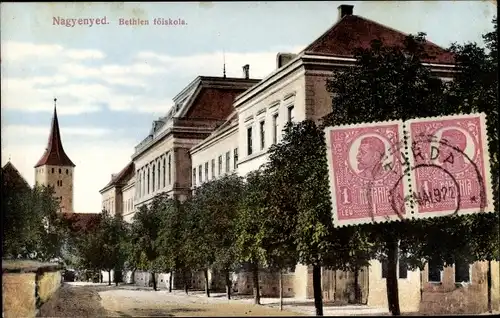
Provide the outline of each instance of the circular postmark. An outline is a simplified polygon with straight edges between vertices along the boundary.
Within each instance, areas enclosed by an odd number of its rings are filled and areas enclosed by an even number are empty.
[[[405,168],[389,192],[390,204],[393,211],[401,220],[405,219],[406,207],[410,209],[410,215],[414,216],[416,208],[420,214],[431,212],[441,212],[443,216],[456,216],[462,208],[479,208],[479,212],[483,212],[487,204],[486,191],[484,179],[475,161],[477,152],[473,146],[465,147],[461,144],[453,144],[450,140],[442,137],[453,133],[457,134],[456,130],[449,132],[442,130],[436,134],[416,136],[409,148],[407,136],[403,142],[394,143],[392,150],[401,153],[400,163]],[[459,178],[463,178],[467,171],[476,181],[476,185],[467,187]],[[405,189],[403,197],[397,191],[402,185]],[[428,206],[440,206],[434,210]],[[444,215],[443,211],[454,211]],[[424,181],[420,180],[422,175],[425,176]]]

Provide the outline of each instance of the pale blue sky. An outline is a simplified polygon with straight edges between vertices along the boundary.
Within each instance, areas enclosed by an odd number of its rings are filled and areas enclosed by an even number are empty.
[[[337,7],[341,4],[354,4],[354,13],[407,33],[427,32],[429,40],[446,48],[453,42],[482,42],[481,36],[492,28],[491,21],[497,10],[492,1],[334,1],[326,2],[139,3],[1,3],[2,95],[2,165],[12,156],[13,162],[29,182],[33,182],[33,165],[43,153],[52,114],[53,97],[57,96],[63,140],[69,156],[77,165],[75,185],[75,208],[77,212],[91,212],[100,209],[99,189],[108,181],[110,174],[119,171],[130,159],[134,145],[147,135],[153,119],[167,112],[173,97],[198,75],[222,76],[222,50],[226,51],[227,75],[240,77],[243,64],[250,64],[251,77],[263,78],[273,70],[276,53],[280,51],[297,51],[313,41],[337,21]],[[134,17],[145,19],[163,18],[182,19],[188,24],[183,26],[120,26],[117,19]],[[66,27],[53,25],[53,17],[72,18],[98,18],[107,17],[108,25]]]

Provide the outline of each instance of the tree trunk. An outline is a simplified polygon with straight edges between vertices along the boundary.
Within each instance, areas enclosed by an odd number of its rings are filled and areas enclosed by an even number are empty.
[[[398,249],[398,244],[397,240],[393,238],[389,238],[387,241],[387,258],[388,256],[387,269],[388,267],[386,282],[388,304],[389,310],[393,316],[400,316],[399,297],[398,286],[397,271]]]
[[[336,299],[337,293],[336,287],[337,289],[337,270],[334,270],[334,293],[333,300],[335,303]]]
[[[252,266],[253,285],[254,303],[260,305],[260,297],[259,278],[259,272],[258,263],[253,263]]]
[[[487,302],[488,312],[491,313],[492,313],[493,308],[492,307],[492,284],[491,265],[491,260],[488,260],[487,279],[487,290],[488,288],[487,295]]]
[[[313,285],[314,297],[314,301],[316,312],[316,316],[323,316],[323,304],[322,300],[321,281],[321,267],[314,264],[313,269]]]
[[[206,269],[204,269],[205,286],[205,288],[207,297],[210,297],[210,292],[208,276],[208,270]]]
[[[172,287],[173,283],[172,281],[173,275],[172,271],[170,271],[169,278],[169,292],[172,292]]]
[[[188,294],[188,284],[187,275],[186,271],[183,271],[184,288],[186,295]]]
[[[153,290],[156,291],[157,291],[157,284],[155,274],[154,272],[151,272],[153,285]]]
[[[225,272],[225,278],[226,292],[228,300],[232,299],[231,298],[231,290],[232,286],[230,278],[230,274],[229,269],[226,269]]]
[[[100,269],[98,273],[99,275],[99,279],[100,283],[103,283],[103,277],[102,272]]]
[[[354,273],[354,290],[355,302],[356,304],[360,304],[361,302],[360,288],[359,283],[359,270],[356,266]]]
[[[280,268],[279,275],[279,281],[280,295],[279,293],[280,301],[280,311],[284,310],[283,309],[283,272]]]
[[[108,285],[111,285],[111,270],[108,270]]]

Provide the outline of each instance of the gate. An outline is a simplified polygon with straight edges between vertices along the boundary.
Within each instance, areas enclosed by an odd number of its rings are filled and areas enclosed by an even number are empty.
[[[359,292],[358,299],[356,299],[355,278],[355,273],[349,271],[331,270],[323,269],[322,274],[322,281],[323,299],[326,301],[342,304],[367,304],[368,298],[368,267],[364,267],[358,271],[358,284]]]

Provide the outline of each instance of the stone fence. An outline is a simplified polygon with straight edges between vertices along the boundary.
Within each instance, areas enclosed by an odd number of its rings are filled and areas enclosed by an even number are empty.
[[[40,306],[48,300],[58,289],[61,285],[62,281],[61,273],[62,269],[62,265],[51,263],[44,263],[26,260],[2,260],[2,304],[3,317],[35,317]]]

